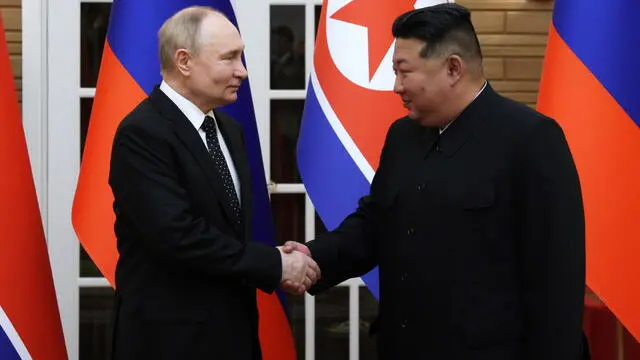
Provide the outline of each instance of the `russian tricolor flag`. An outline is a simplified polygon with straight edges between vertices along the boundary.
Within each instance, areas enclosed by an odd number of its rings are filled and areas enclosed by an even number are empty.
[[[113,197],[108,184],[109,161],[113,137],[120,121],[161,82],[158,54],[157,32],[165,20],[181,9],[197,5],[214,7],[223,13],[237,26],[237,21],[232,3],[228,0],[115,0],[112,6],[108,30],[78,183],[73,206],[72,221],[77,234],[84,248],[110,283],[114,285],[114,272],[118,256],[113,225],[115,218],[112,208]],[[275,246],[275,233],[271,215],[263,164],[249,83],[245,81],[239,90],[238,101],[222,109],[243,125],[252,175],[253,209],[253,231],[261,236],[254,237]],[[286,360],[295,358],[295,351],[290,326],[283,307],[277,294],[268,295],[258,290],[258,302],[260,317],[260,338],[264,360]]]
[[[0,181],[0,360],[29,360],[34,359],[63,360],[67,359],[67,355],[41,218],[18,104],[1,15],[0,18],[0,168],[2,172]]]
[[[559,122],[564,129],[578,168],[583,192],[586,216],[587,284],[606,304],[636,338],[640,339],[640,217],[640,161],[635,157],[640,157],[640,98],[638,90],[640,83],[640,26],[638,19],[640,4],[637,0],[610,0],[602,2],[579,0],[556,0],[549,36],[539,96],[538,109]]]

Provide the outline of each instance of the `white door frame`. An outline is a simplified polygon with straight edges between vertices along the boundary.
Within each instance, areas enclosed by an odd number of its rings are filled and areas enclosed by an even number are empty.
[[[74,23],[68,20],[71,14],[76,14],[79,20],[79,2],[71,0],[22,0],[23,55],[23,119],[48,247],[66,344],[71,359],[75,360],[78,356],[78,289],[77,285],[79,260],[78,245],[70,220],[70,211],[79,163],[79,102],[76,86],[79,81],[79,57],[74,49],[79,49],[79,36],[71,36],[79,32],[79,27],[74,31]],[[65,41],[56,41],[63,36]]]

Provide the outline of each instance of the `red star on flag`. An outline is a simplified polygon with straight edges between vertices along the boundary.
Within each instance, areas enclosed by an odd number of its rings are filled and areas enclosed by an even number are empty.
[[[391,29],[394,20],[403,13],[414,9],[416,1],[412,0],[353,0],[332,15],[331,18],[362,26],[368,28],[369,72],[369,79],[372,78],[394,40]]]

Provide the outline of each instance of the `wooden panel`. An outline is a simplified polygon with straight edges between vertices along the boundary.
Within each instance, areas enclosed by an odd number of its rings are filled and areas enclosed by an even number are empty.
[[[553,6],[553,1],[537,0],[457,0],[456,2],[472,10],[551,10]]]
[[[3,19],[3,23],[5,31],[12,30],[21,30],[21,8],[4,8],[0,10]]]
[[[484,58],[484,69],[485,75],[489,80],[498,79],[502,79],[504,76],[504,60],[500,58]]]
[[[497,80],[491,82],[492,87],[499,92],[537,92],[539,87],[539,81],[535,80]]]
[[[551,12],[545,11],[511,11],[506,13],[506,31],[510,33],[528,33],[547,34],[549,26],[551,22]]]
[[[482,33],[490,33],[503,32],[505,28],[505,13],[502,11],[473,11],[472,14],[472,21],[475,28],[477,32]]]
[[[0,0],[0,7],[19,7],[21,4],[21,0]]]
[[[22,57],[20,56],[10,56],[10,60],[14,74],[15,77],[21,77],[22,75]]]
[[[540,57],[544,56],[546,48],[545,46],[515,46],[517,45],[509,46],[492,45],[482,46],[483,55],[487,57]]]
[[[8,43],[17,42],[21,42],[22,36],[21,32],[19,31],[6,31],[6,38]]]
[[[458,3],[469,8],[472,13],[472,20],[477,31],[483,54],[485,58],[485,74],[495,90],[508,97],[535,108],[539,89],[539,81],[542,68],[542,60],[546,52],[547,35],[552,15],[553,0],[457,0]]]
[[[17,55],[21,54],[22,48],[21,43],[8,43],[8,48],[9,54],[14,55],[14,54]]]
[[[505,59],[505,76],[510,79],[524,79],[539,80],[540,78],[542,66],[542,58],[522,58],[520,59]]]
[[[497,34],[493,35],[479,34],[478,37],[480,42],[482,46],[491,45],[514,45],[518,46],[527,45],[539,45],[546,46],[547,39],[547,35],[536,35],[504,34]]]

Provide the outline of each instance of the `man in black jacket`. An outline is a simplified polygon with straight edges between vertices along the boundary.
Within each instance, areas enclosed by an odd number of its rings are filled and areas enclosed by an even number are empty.
[[[396,78],[394,88],[409,112],[390,127],[369,195],[362,198],[356,211],[335,230],[306,245],[288,242],[287,252],[293,249],[312,255],[322,270],[323,278],[310,291],[313,295],[352,277],[359,277],[379,265],[380,298],[377,334],[380,359],[515,360],[576,360],[581,358],[581,326],[585,280],[585,228],[579,177],[561,127],[552,119],[496,93],[484,77],[480,47],[467,9],[455,4],[442,4],[405,13],[392,24],[396,40],[393,61]]]
[[[241,125],[215,108],[236,101],[239,85],[247,76],[241,57],[244,46],[237,30],[221,13],[207,7],[193,7],[182,10],[165,22],[158,35],[163,82],[121,122],[114,139],[109,180],[114,195],[115,227],[120,255],[116,269],[116,318],[114,336],[114,359],[193,360],[207,359],[238,360],[257,360],[261,358],[258,330],[257,288],[269,293],[286,284],[295,292],[312,284],[319,275],[316,263],[302,254],[285,254],[280,250],[249,239],[251,219],[251,191],[249,167]]]

